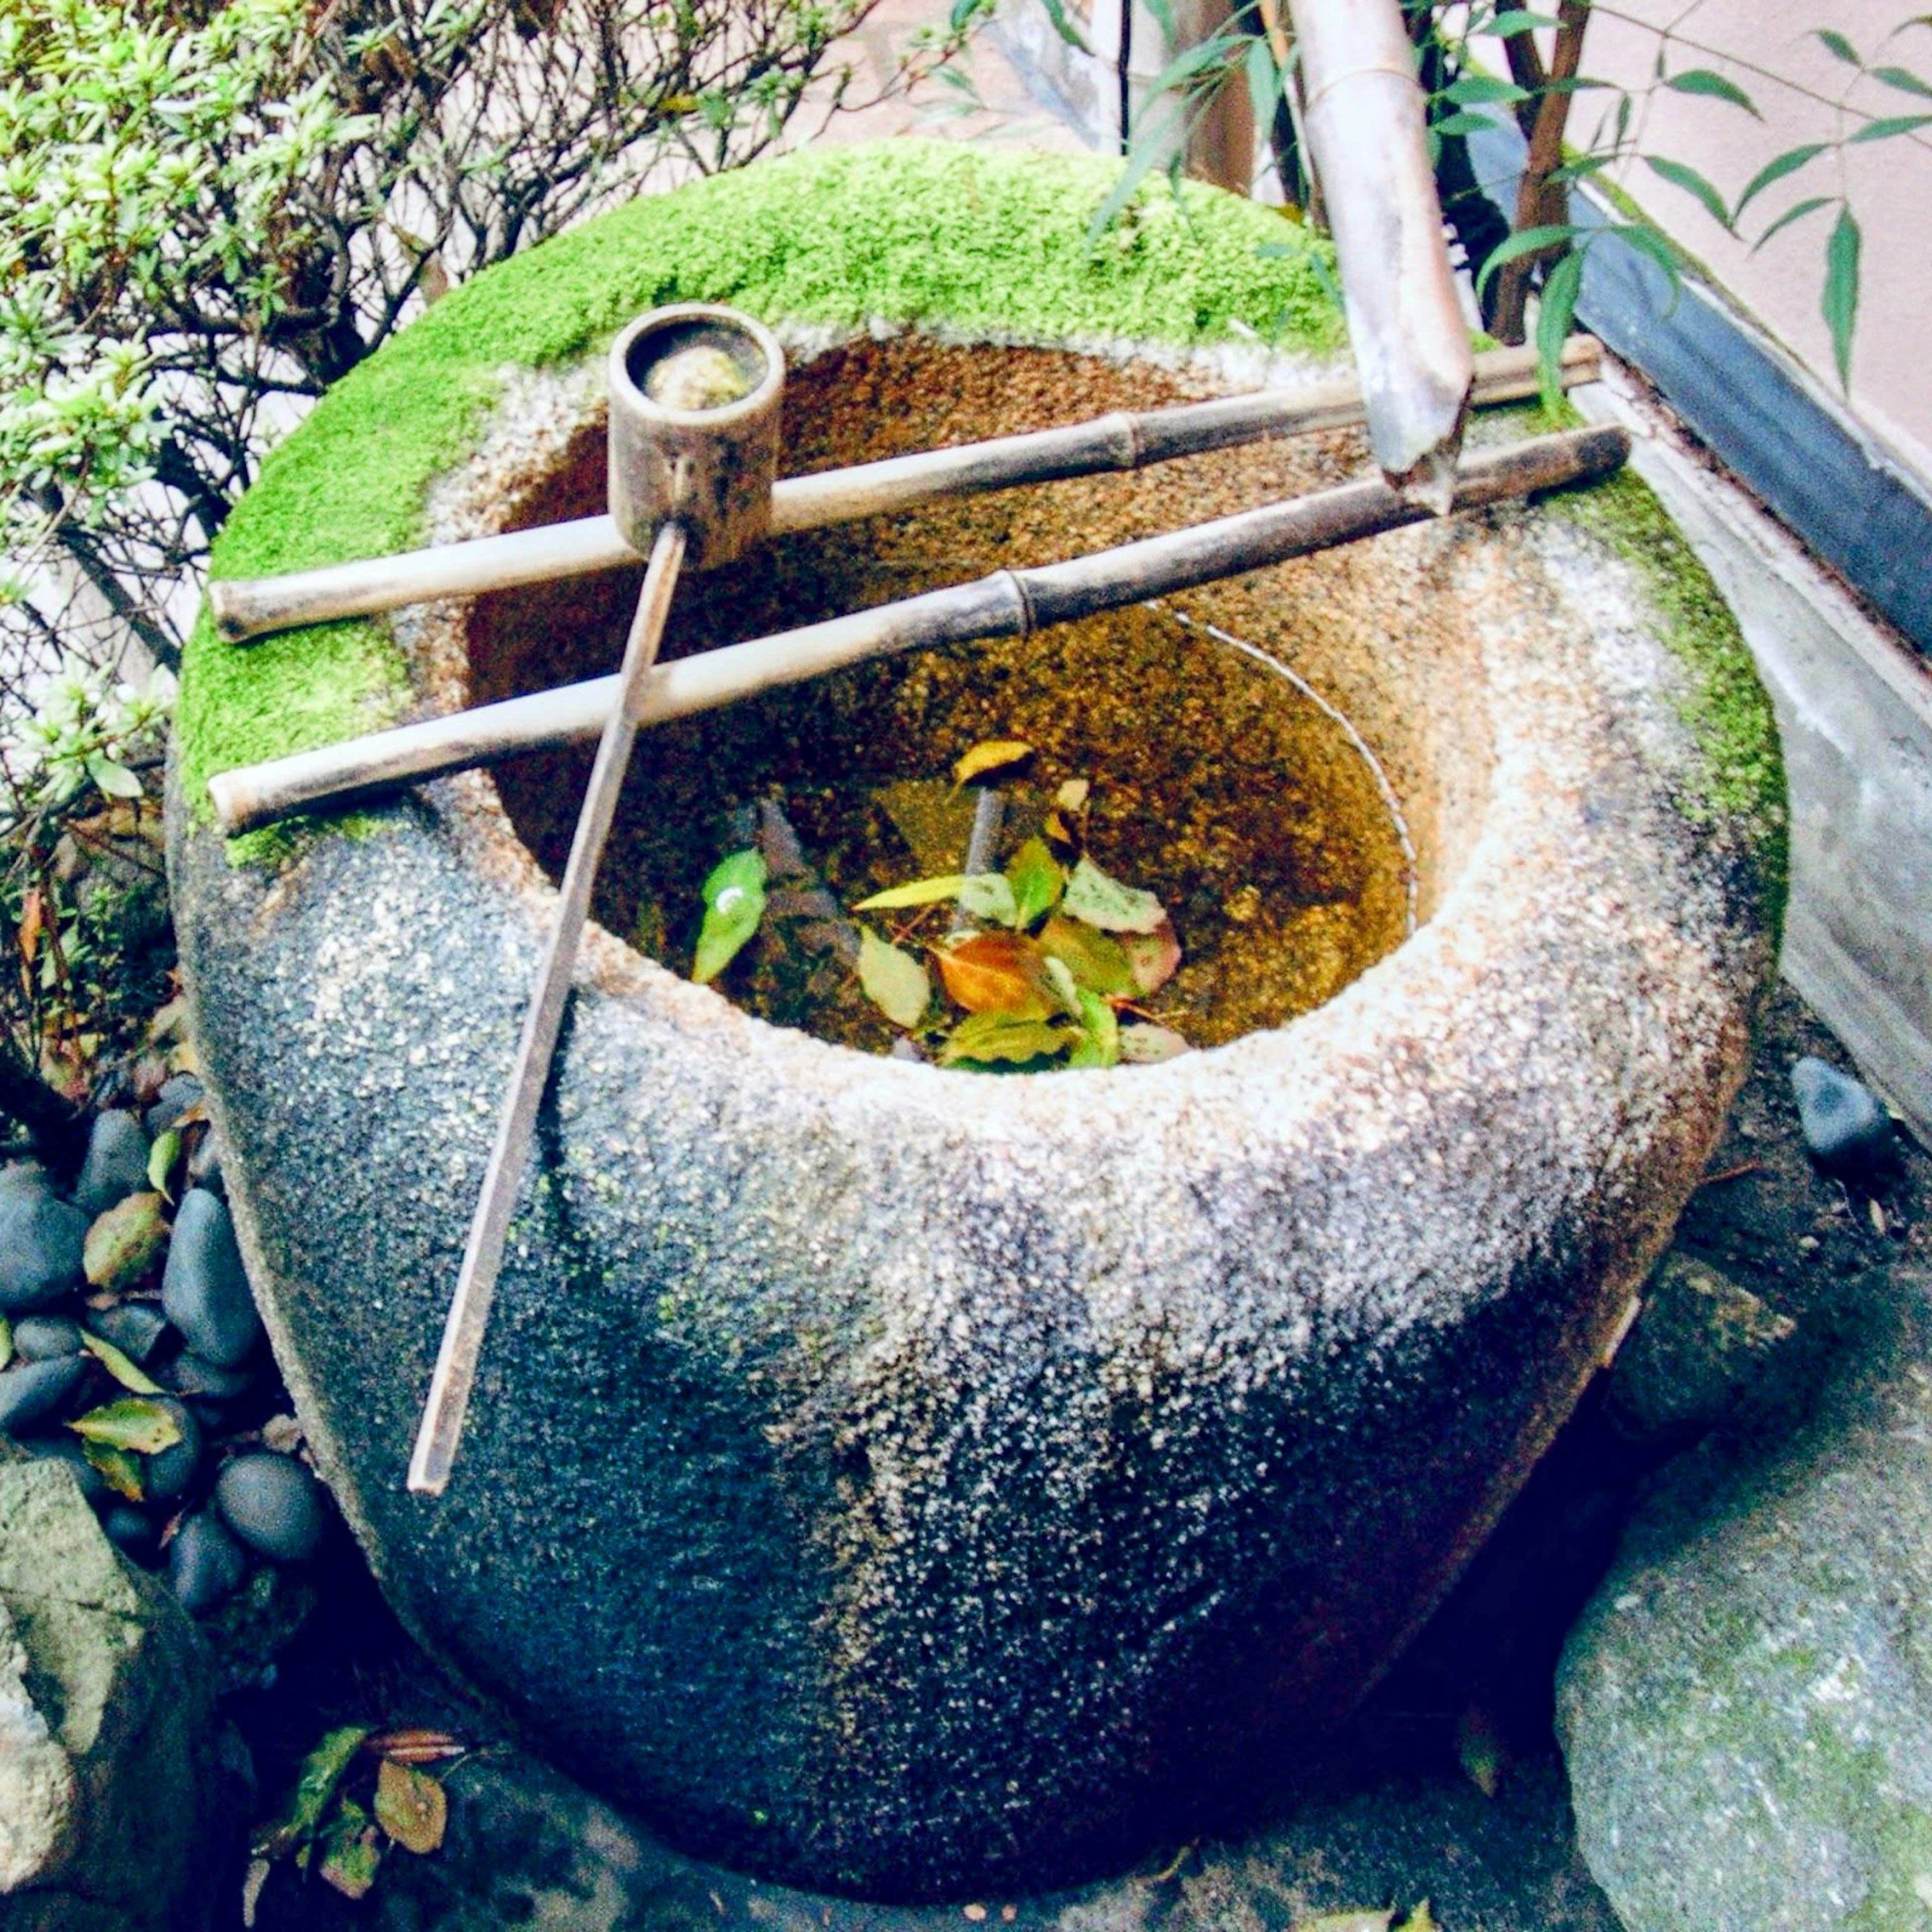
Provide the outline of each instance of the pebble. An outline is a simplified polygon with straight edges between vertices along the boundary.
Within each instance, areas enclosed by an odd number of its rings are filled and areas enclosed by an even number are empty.
[[[22,1364],[0,1372],[0,1430],[19,1436],[56,1414],[79,1388],[86,1372],[86,1359],[70,1356],[53,1360]]]
[[[190,1154],[187,1171],[190,1181],[194,1184],[226,1197],[220,1142],[212,1125],[200,1136]]]
[[[182,1334],[192,1352],[220,1367],[237,1367],[247,1358],[262,1330],[248,1282],[226,1205],[210,1191],[196,1187],[184,1195],[176,1222],[163,1280],[163,1306],[166,1316]]]
[[[175,1420],[180,1431],[179,1441],[146,1460],[146,1491],[151,1501],[170,1504],[179,1499],[190,1487],[200,1466],[203,1450],[203,1434],[200,1422],[190,1410],[178,1401],[164,1397],[154,1398]]]
[[[1802,1130],[1808,1149],[1820,1164],[1837,1174],[1865,1172],[1889,1160],[1896,1151],[1894,1127],[1886,1109],[1868,1088],[1819,1058],[1807,1055],[1796,1061],[1790,1078],[1798,1104]]]
[[[37,1167],[24,1177],[0,1186],[0,1313],[11,1315],[43,1307],[82,1287],[82,1256],[89,1218],[81,1210],[52,1196]]]
[[[104,1512],[100,1518],[102,1530],[116,1548],[133,1561],[145,1565],[156,1555],[157,1534],[154,1525],[144,1513],[131,1504],[118,1501]]]
[[[31,1439],[21,1444],[28,1453],[39,1460],[64,1462],[72,1469],[83,1497],[91,1504],[98,1505],[112,1499],[112,1493],[104,1477],[87,1460],[78,1438],[64,1432],[56,1435]]]
[[[246,1576],[248,1566],[244,1552],[210,1510],[202,1510],[184,1519],[168,1551],[168,1581],[175,1596],[190,1613],[198,1613],[215,1606],[238,1588]]]
[[[162,1084],[143,1118],[148,1136],[154,1138],[178,1123],[180,1115],[203,1098],[203,1084],[194,1075],[183,1073],[170,1076]]]
[[[130,1300],[90,1314],[87,1325],[96,1334],[116,1346],[137,1364],[146,1364],[168,1331],[168,1323],[160,1307],[151,1302]]]
[[[184,1351],[162,1375],[172,1391],[184,1397],[221,1402],[233,1400],[249,1390],[255,1381],[255,1370],[248,1364],[236,1370],[213,1364],[191,1351]]]
[[[38,1315],[24,1317],[14,1324],[13,1336],[16,1356],[23,1362],[46,1361],[80,1354],[82,1347],[81,1328],[78,1323],[64,1316]]]
[[[74,1204],[92,1220],[127,1196],[147,1189],[149,1142],[138,1118],[131,1112],[116,1108],[100,1112],[92,1124],[85,1159],[74,1192]]]
[[[291,1563],[306,1562],[319,1552],[328,1530],[328,1506],[324,1487],[304,1465],[287,1456],[259,1450],[237,1456],[223,1468],[216,1484],[215,1502],[228,1526],[247,1546],[274,1561]]]

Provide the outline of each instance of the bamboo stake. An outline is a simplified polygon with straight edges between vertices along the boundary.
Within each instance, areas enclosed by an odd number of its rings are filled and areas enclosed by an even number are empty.
[[[1050,566],[994,573],[968,583],[655,667],[646,679],[637,714],[640,726],[682,717],[903,650],[1016,635],[1263,567],[1420,520],[1431,513],[1378,480],[1368,479]],[[617,680],[607,676],[436,718],[216,776],[208,787],[222,830],[239,833],[297,812],[333,809],[424,778],[597,735],[610,710]],[[1617,428],[1594,428],[1532,440],[1468,460],[1458,474],[1454,508],[1469,510],[1524,495],[1600,479],[1625,461],[1629,439]]]
[[[639,724],[640,704],[664,628],[687,543],[683,525],[671,521],[658,532],[628,640],[623,668],[611,682],[616,688],[574,834],[550,936],[531,998],[484,1181],[474,1215],[408,1471],[406,1486],[412,1492],[440,1496],[448,1484],[470,1400],[511,1218],[560,1029],[595,878],[616,808]]]
[[[771,494],[771,530],[777,534],[826,526],[954,497],[1081,476],[1128,470],[1195,454],[1360,423],[1364,409],[1360,385],[1348,378],[1291,392],[1264,391],[1143,412],[1118,412],[1084,424],[995,439],[778,482]],[[218,633],[236,643],[302,625],[372,614],[431,599],[468,595],[634,565],[638,557],[608,514],[410,553],[264,579],[215,580],[208,591]],[[1520,348],[1489,352],[1476,359],[1475,402],[1492,405],[1538,394],[1536,352]],[[1565,344],[1561,373],[1564,387],[1598,379],[1601,352],[1594,339],[1579,335]]]

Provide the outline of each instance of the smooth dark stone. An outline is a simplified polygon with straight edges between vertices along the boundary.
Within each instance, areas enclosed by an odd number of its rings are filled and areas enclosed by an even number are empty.
[[[82,1254],[89,1217],[74,1206],[54,1196],[41,1181],[24,1179],[0,1188],[0,1313],[16,1314],[44,1307],[83,1286]]]
[[[96,1334],[114,1346],[138,1364],[146,1365],[169,1330],[166,1317],[158,1304],[144,1301],[128,1301],[88,1315],[86,1325]]]
[[[155,1556],[158,1538],[155,1526],[140,1509],[126,1502],[118,1502],[100,1514],[101,1527],[110,1541],[130,1559],[146,1566]]]
[[[234,1368],[246,1360],[262,1329],[225,1204],[208,1190],[196,1188],[185,1195],[176,1218],[163,1281],[163,1309],[193,1352],[220,1367]]]
[[[247,1364],[239,1368],[228,1368],[212,1363],[191,1351],[184,1351],[161,1374],[173,1392],[186,1398],[202,1399],[218,1402],[233,1400],[248,1391],[256,1379],[256,1371]]]
[[[233,1593],[246,1578],[248,1566],[245,1552],[210,1510],[204,1510],[184,1518],[169,1550],[168,1580],[173,1593],[186,1610],[197,1613],[214,1606]]]
[[[82,1347],[81,1325],[68,1317],[40,1315],[23,1317],[14,1324],[12,1334],[16,1358],[25,1363],[50,1360],[80,1353]]]
[[[0,1372],[0,1430],[18,1436],[55,1417],[83,1382],[86,1365],[83,1358],[68,1357],[50,1360],[22,1364]]]
[[[97,1115],[92,1125],[86,1156],[74,1192],[74,1204],[92,1219],[129,1195],[147,1189],[149,1142],[138,1118],[132,1112],[112,1108]]]
[[[63,1462],[72,1469],[83,1496],[92,1504],[98,1504],[111,1498],[112,1494],[102,1474],[87,1460],[79,1438],[69,1433],[62,1433],[28,1439],[21,1445],[30,1454],[40,1460]]]
[[[157,1399],[180,1427],[180,1439],[167,1448],[146,1459],[146,1491],[150,1500],[170,1504],[179,1499],[190,1489],[201,1462],[204,1440],[201,1424],[191,1410],[178,1401],[166,1397]]]
[[[1896,1153],[1895,1136],[1889,1114],[1868,1088],[1820,1058],[1807,1055],[1792,1066],[1791,1078],[1807,1148],[1819,1162],[1836,1173],[1852,1174],[1869,1170],[1890,1161]]]
[[[144,1126],[151,1139],[176,1124],[181,1114],[202,1099],[204,1091],[202,1082],[194,1075],[183,1073],[171,1076],[164,1082],[144,1117]]]
[[[242,1542],[260,1554],[280,1562],[304,1562],[316,1555],[326,1535],[329,1518],[326,1492],[308,1468],[292,1457],[262,1450],[238,1456],[222,1469],[215,1488],[215,1502],[228,1526]]]
[[[220,1142],[212,1126],[200,1138],[189,1157],[188,1172],[191,1184],[226,1197]]]

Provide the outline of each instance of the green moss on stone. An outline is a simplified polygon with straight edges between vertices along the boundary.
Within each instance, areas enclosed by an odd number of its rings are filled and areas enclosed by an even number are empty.
[[[1636,570],[1659,623],[1659,635],[1688,674],[1678,709],[1704,759],[1702,783],[1679,801],[1695,823],[1732,822],[1752,838],[1772,931],[1780,930],[1788,888],[1788,820],[1784,770],[1773,710],[1737,622],[1712,578],[1647,485],[1627,469],[1605,483],[1550,499],[1547,508],[1593,536]]]
[[[514,259],[453,292],[332,391],[270,459],[214,546],[216,578],[253,577],[394,552],[421,543],[428,487],[472,448],[508,366],[542,367],[584,357],[642,309],[683,299],[730,302],[758,316],[853,328],[879,320],[1014,341],[1145,340],[1192,346],[1256,332],[1284,347],[1328,353],[1345,340],[1322,245],[1256,205],[1188,183],[1178,203],[1164,182],[1144,189],[1120,226],[1089,249],[1087,224],[1116,176],[1116,164],[905,140],[800,154],[635,202]],[[386,622],[348,622],[304,629],[239,648],[220,642],[205,614],[187,650],[177,732],[184,794],[205,820],[206,780],[217,772],[394,722],[410,696],[405,667]],[[266,856],[282,845],[258,838],[236,843],[236,856]]]

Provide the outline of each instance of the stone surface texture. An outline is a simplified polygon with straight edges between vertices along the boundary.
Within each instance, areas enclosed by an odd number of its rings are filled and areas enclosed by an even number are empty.
[[[1558,1682],[1558,1715],[1585,1856],[1630,1931],[1901,1932],[1932,1924],[1932,1659],[1923,1608],[1932,1598],[1932,1277],[1900,1268],[1814,1421],[1780,1446],[1717,1437],[1670,1466],[1632,1523],[1616,1565],[1569,1639]]]
[[[1737,793],[1694,719],[1704,690],[1642,566],[1558,508],[1430,526],[1190,599],[1187,608],[1288,656],[1372,742],[1409,814],[1424,922],[1408,943],[1297,1023],[1149,1069],[996,1080],[854,1054],[766,1025],[593,932],[504,1268],[460,1461],[442,1500],[406,1496],[401,1478],[553,892],[478,776],[232,863],[194,796],[176,799],[171,860],[190,998],[244,1255],[319,1463],[400,1610],[580,1774],[699,1852],[798,1883],[903,1898],[1046,1886],[1118,1867],[1349,1708],[1450,1581],[1570,1406],[1700,1169],[1742,1069],[1780,890],[1778,799]],[[921,349],[922,338],[790,328],[796,358],[846,355],[854,400],[820,386],[848,447],[901,423],[928,442],[1313,371],[1304,362],[1095,340],[1093,320],[1066,331],[1091,353]],[[1088,484],[850,537],[882,556],[915,540],[953,576],[1208,514],[1246,488],[1310,488],[1362,466],[1347,437]],[[440,484],[430,535],[502,518],[596,421],[595,398],[568,376],[503,378],[480,454]],[[899,269],[877,234],[898,214],[874,199],[845,211],[849,304],[890,306]],[[439,613],[398,628],[426,694],[461,700],[462,623]],[[220,678],[262,678],[261,704],[302,704],[300,638]],[[961,194],[1062,164],[958,156]],[[263,490],[378,488],[304,469],[296,454]],[[668,286],[647,265],[609,296],[613,325]],[[452,296],[444,329],[539,276]],[[196,676],[190,654],[181,771],[197,772]],[[1213,265],[1230,286],[1259,271],[1245,242]],[[1747,760],[1775,784],[1775,746],[1750,737]]]
[[[0,1461],[0,1932],[184,1932],[203,1921],[211,1877],[207,1853],[216,1803],[212,1687],[208,1663],[185,1617],[154,1585],[117,1558],[66,1468],[50,1461]]]

